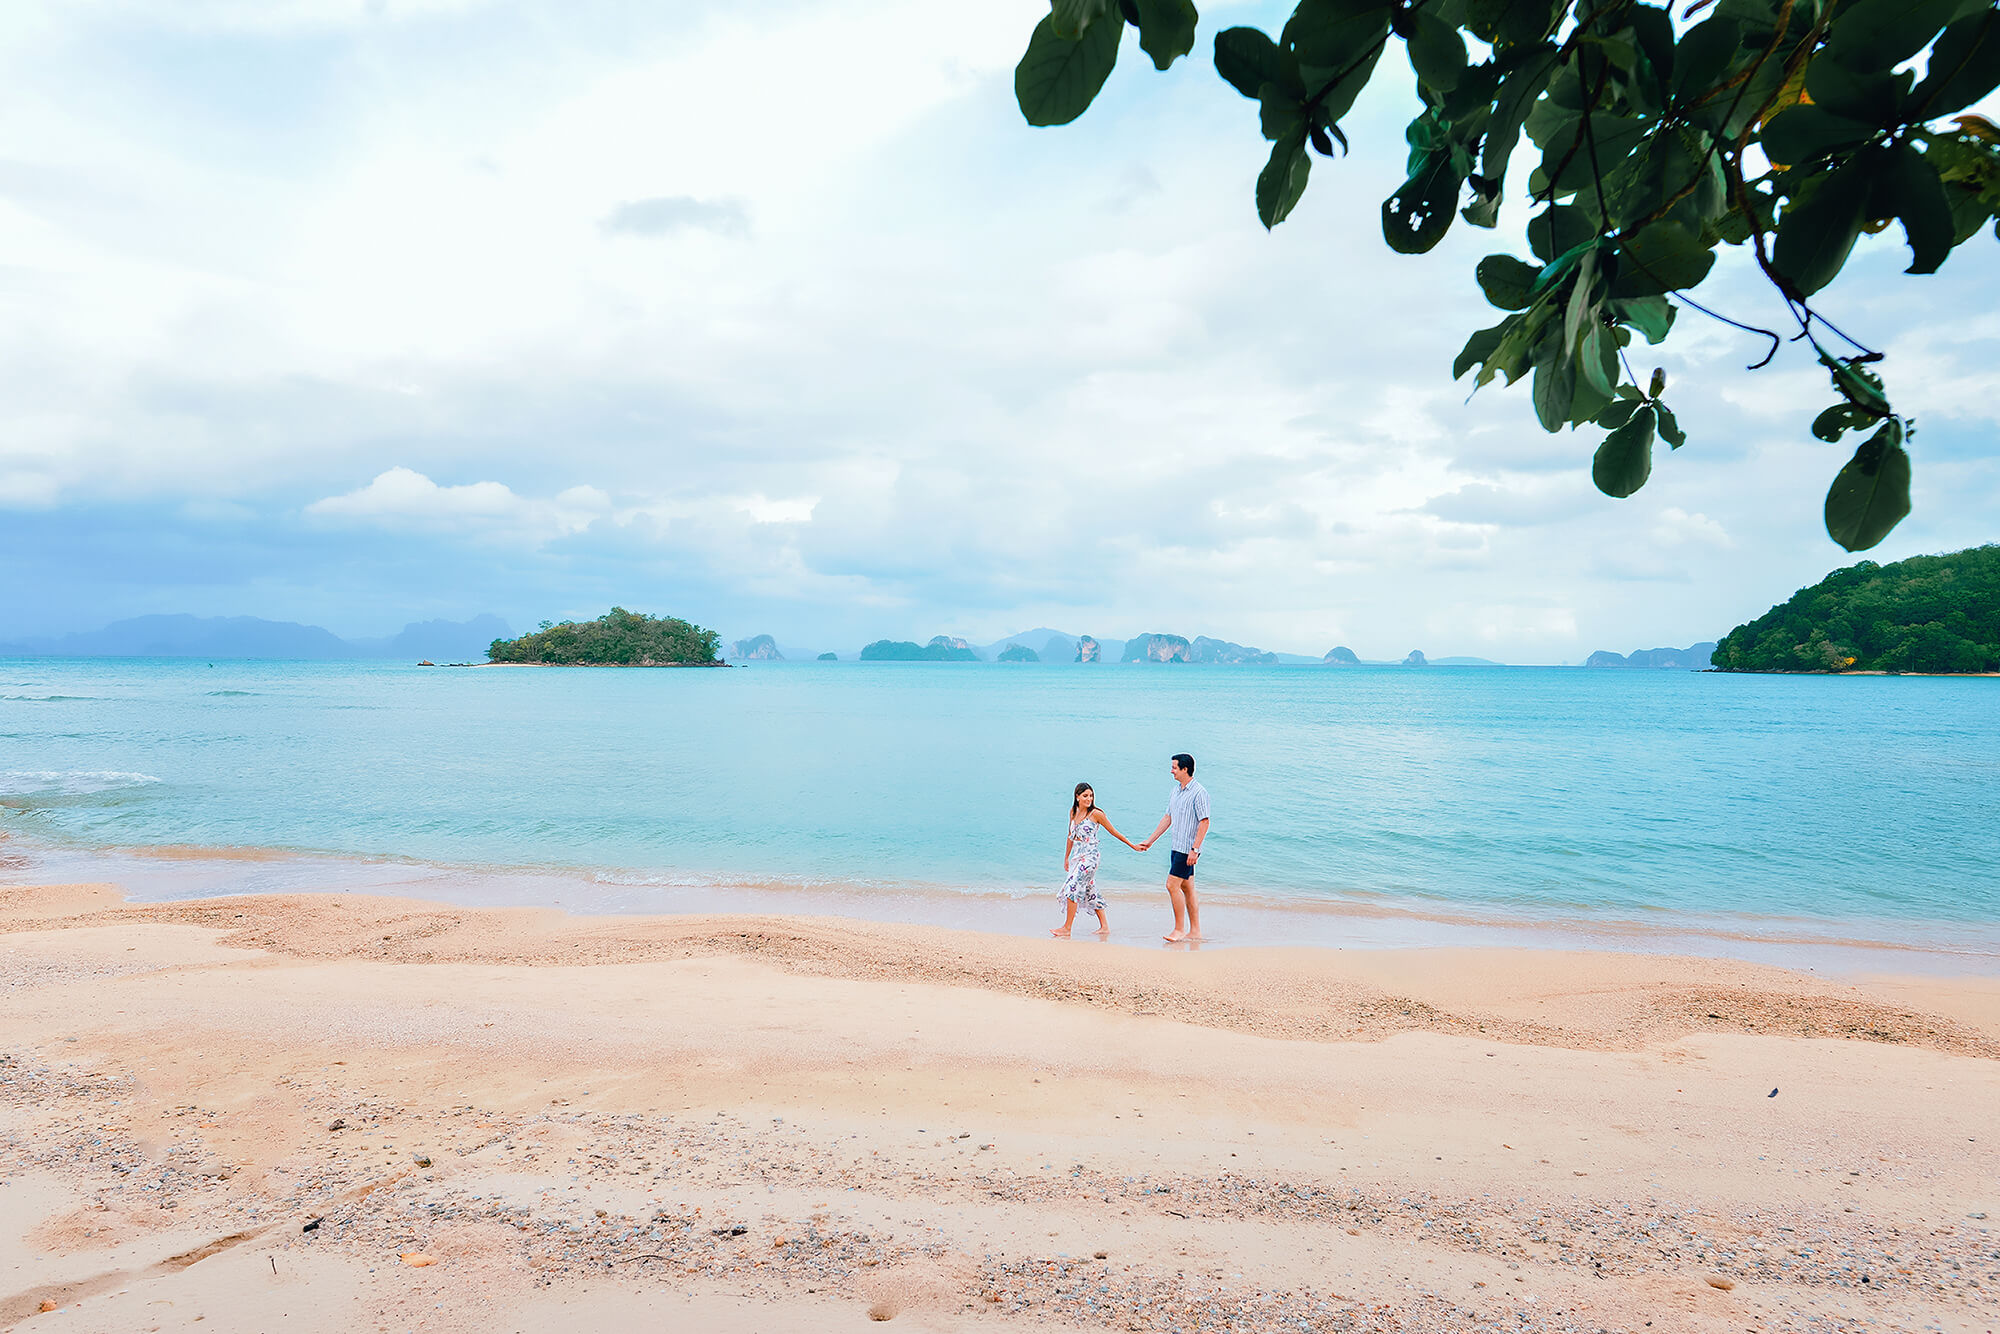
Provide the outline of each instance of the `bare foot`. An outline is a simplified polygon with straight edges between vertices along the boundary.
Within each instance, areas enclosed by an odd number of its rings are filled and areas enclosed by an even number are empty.
[[[1053,937],[1060,938],[1069,938],[1071,934],[1070,928],[1066,927],[1050,928],[1050,933]]]
[[[1189,938],[1187,931],[1178,929],[1163,936],[1163,940],[1172,943],[1179,943]]]

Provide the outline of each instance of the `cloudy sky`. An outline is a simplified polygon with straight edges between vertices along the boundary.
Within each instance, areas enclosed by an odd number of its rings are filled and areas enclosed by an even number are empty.
[[[1276,22],[1272,6],[1208,4],[1197,58],[1157,75],[1133,42],[1097,107],[1066,130],[1029,130],[1012,104],[1011,67],[1040,12],[1036,0],[817,0],[649,5],[572,0],[15,0],[0,12],[0,639],[78,630],[148,611],[267,616],[375,636],[417,619],[496,612],[517,626],[624,605],[807,646],[951,633],[983,640],[1039,624],[1115,637],[1159,629],[1315,654],[1339,642],[1369,657],[1463,653],[1531,663],[1714,637],[1848,559],[1822,532],[1820,502],[1846,451],[1809,438],[1826,379],[1791,350],[1775,370],[1744,372],[1760,343],[1686,313],[1663,361],[1689,442],[1632,501],[1602,498],[1587,477],[1594,437],[1542,434],[1522,388],[1466,397],[1448,367],[1468,332],[1495,321],[1470,276],[1479,255],[1520,243],[1461,225],[1431,257],[1399,258],[1381,244],[1378,203],[1400,180],[1411,79],[1397,58],[1347,122],[1355,156],[1323,163],[1293,220],[1266,235],[1250,203],[1264,149],[1253,112],[1199,54],[1220,25]],[[1877,553],[1883,561],[2000,538],[2000,266],[1990,234],[1968,243],[1936,278],[1908,278],[1896,230],[1866,242],[1827,306],[1834,320],[1889,350],[1889,388],[1917,421],[1915,513]],[[1732,254],[1700,295],[1743,319],[1776,321],[1773,300]]]

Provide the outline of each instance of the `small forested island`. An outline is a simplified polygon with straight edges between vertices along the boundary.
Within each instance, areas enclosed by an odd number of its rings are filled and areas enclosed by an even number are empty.
[[[491,663],[580,666],[723,666],[718,654],[719,634],[677,618],[649,616],[614,606],[605,616],[586,622],[542,623],[538,630],[514,639],[495,639],[488,648]]]
[[[2000,672],[2000,545],[1990,544],[1944,555],[1915,557],[1885,566],[1865,561],[1835,572],[1751,622],[1733,630],[1719,642],[1712,659],[1718,670],[1748,672],[1867,672],[1943,674]]]
[[[952,639],[945,636],[936,636],[927,644],[921,646],[909,641],[880,640],[868,644],[861,651],[859,658],[863,661],[980,661],[979,655],[963,639]]]
[[[999,653],[996,661],[1003,662],[1038,663],[1042,660],[1037,652],[1022,645],[1012,644]]]

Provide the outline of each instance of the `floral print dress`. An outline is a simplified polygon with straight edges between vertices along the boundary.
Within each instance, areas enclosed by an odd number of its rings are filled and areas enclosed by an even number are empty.
[[[1074,902],[1086,911],[1095,912],[1105,908],[1105,901],[1096,889],[1094,881],[1100,858],[1097,826],[1094,821],[1086,819],[1072,823],[1069,834],[1070,845],[1069,868],[1061,899]]]

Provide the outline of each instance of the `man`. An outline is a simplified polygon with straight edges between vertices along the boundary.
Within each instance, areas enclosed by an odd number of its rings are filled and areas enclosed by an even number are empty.
[[[1138,848],[1147,851],[1162,833],[1171,828],[1169,873],[1166,884],[1174,915],[1174,930],[1162,938],[1171,943],[1200,939],[1198,900],[1194,884],[1195,868],[1210,825],[1210,801],[1205,788],[1194,780],[1195,760],[1190,754],[1180,753],[1171,757],[1171,772],[1177,786],[1169,801],[1168,811],[1154,831]]]

